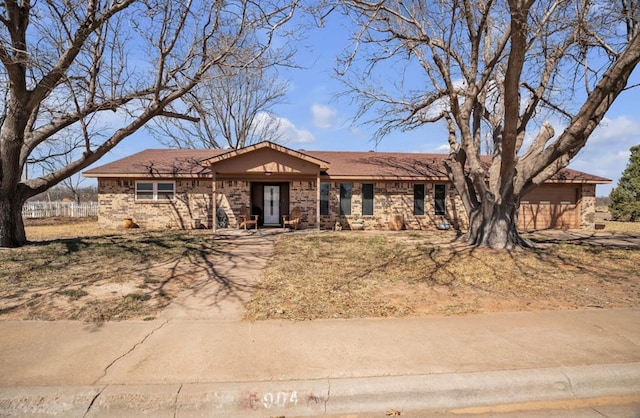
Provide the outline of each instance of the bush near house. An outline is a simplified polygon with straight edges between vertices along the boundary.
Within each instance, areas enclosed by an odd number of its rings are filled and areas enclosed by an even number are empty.
[[[631,153],[630,160],[619,181],[617,186],[611,192],[609,197],[611,198],[610,211],[613,219],[619,221],[628,221],[633,222],[640,221],[640,145],[636,145],[630,149]]]

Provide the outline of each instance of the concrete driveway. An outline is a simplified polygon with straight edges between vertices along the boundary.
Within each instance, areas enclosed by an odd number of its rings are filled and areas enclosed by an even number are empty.
[[[586,230],[542,230],[526,234],[525,236],[534,240],[535,242],[544,244],[561,243],[581,244],[623,248],[640,248],[640,235],[636,234],[604,231]]]

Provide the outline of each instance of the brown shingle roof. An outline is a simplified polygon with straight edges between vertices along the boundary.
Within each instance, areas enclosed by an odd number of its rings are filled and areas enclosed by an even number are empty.
[[[227,150],[224,152],[203,162],[206,165],[216,164],[216,162],[228,159],[232,159],[241,155],[253,152],[261,149],[268,148],[283,153],[285,153],[296,158],[305,160],[322,168],[322,169],[326,169],[328,165],[327,161],[312,157],[309,153],[300,152],[269,141],[268,140],[239,149]]]
[[[447,176],[443,161],[448,156],[444,154],[367,152],[309,151],[298,151],[313,158],[328,162],[330,164],[326,172],[329,177],[338,179],[354,178],[393,179],[427,178],[437,180],[446,180]],[[149,149],[87,171],[83,174],[88,177],[114,177],[171,176],[181,177],[208,176],[208,170],[201,165],[203,161],[229,152],[229,150]],[[549,180],[551,181],[568,182],[611,183],[609,179],[570,169],[563,169]]]
[[[88,177],[127,177],[160,175],[193,176],[207,176],[209,171],[201,165],[201,161],[224,153],[229,150],[199,149],[195,150],[189,149],[148,149],[132,155],[98,167],[84,172],[83,174]]]
[[[442,162],[445,155],[432,154],[396,153],[358,152],[311,151],[303,151],[307,154],[330,163],[327,175],[334,177],[348,177],[399,178],[426,177],[445,180],[447,176],[445,168]]]

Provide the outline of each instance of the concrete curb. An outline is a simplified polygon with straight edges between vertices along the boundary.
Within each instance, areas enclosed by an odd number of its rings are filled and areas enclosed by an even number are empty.
[[[143,415],[177,417],[205,416],[222,417],[317,416],[327,414],[340,414],[382,412],[389,409],[406,410],[439,410],[529,402],[595,398],[599,397],[640,395],[640,362],[551,368],[403,376],[392,376],[310,380],[221,383],[199,383],[156,385],[120,385],[61,387],[56,386],[16,387],[0,387],[0,416],[62,415],[67,416],[108,416],[131,417]]]

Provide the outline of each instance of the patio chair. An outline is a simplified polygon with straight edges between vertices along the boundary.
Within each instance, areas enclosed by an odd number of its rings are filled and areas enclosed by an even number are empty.
[[[283,215],[283,229],[287,228],[287,227],[296,229],[297,230],[301,220],[301,209],[298,207],[294,207],[289,215]]]
[[[249,208],[245,207],[240,207],[239,223],[238,227],[240,228],[244,227],[245,231],[248,227],[255,226],[255,229],[258,229],[258,221],[259,215],[251,215]]]

